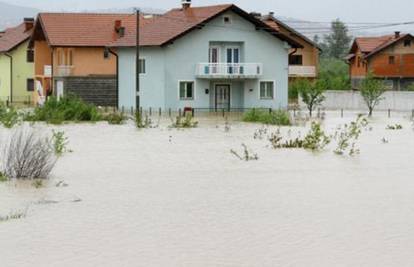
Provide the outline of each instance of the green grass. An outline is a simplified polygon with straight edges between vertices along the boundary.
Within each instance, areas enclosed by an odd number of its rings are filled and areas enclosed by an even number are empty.
[[[65,122],[94,122],[102,120],[102,116],[99,112],[96,106],[86,103],[78,97],[72,96],[68,96],[62,98],[58,101],[56,97],[50,97],[43,106],[34,108],[36,109],[31,113],[26,115],[24,119],[27,121],[41,121],[46,122],[52,124],[61,124]]]
[[[252,109],[244,114],[243,117],[243,121],[246,122],[250,122],[261,123],[271,125],[286,126],[290,126],[291,124],[290,120],[289,115],[287,112],[279,110],[277,111],[272,111],[271,113],[267,110],[256,109]]]

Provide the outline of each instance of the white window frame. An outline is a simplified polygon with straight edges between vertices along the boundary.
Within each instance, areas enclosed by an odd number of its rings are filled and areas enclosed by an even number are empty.
[[[142,60],[144,63],[145,72],[141,73],[138,74],[141,76],[146,75],[147,73],[147,61],[146,57],[141,57],[139,58],[140,62]],[[138,71],[139,73],[139,70]]]
[[[276,89],[275,91],[276,86],[276,82],[273,80],[260,80],[258,86],[258,95],[260,100],[275,100],[276,98]],[[273,90],[273,96],[272,98],[268,97],[262,97],[261,94],[261,84],[264,83],[272,83],[273,85],[272,92]]]
[[[196,81],[194,80],[179,80],[178,83],[178,100],[181,101],[194,101],[196,98]],[[191,98],[181,98],[180,94],[181,84],[182,83],[193,83],[193,97]]]
[[[216,63],[221,63],[221,47],[217,45],[213,45],[209,47],[209,57],[208,59],[209,63],[212,63],[214,62],[211,62],[212,56],[212,51],[213,49],[217,49],[218,57],[218,62]]]

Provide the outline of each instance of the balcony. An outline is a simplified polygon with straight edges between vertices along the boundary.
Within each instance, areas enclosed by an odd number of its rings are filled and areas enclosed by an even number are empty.
[[[73,68],[74,68],[73,66],[61,65],[57,67],[57,71],[56,76],[63,77],[71,76],[72,74]]]
[[[314,66],[298,66],[293,65],[289,66],[289,76],[292,77],[306,77],[313,78],[317,76],[316,67]]]
[[[257,78],[262,75],[263,71],[263,67],[261,63],[199,63],[196,68],[196,78],[213,79],[253,79]]]
[[[43,77],[50,78],[52,75],[52,66],[50,65],[44,65],[43,73]]]

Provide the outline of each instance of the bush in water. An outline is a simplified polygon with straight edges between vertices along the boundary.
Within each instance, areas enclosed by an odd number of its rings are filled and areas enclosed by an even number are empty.
[[[76,122],[81,122],[90,121],[94,122],[102,119],[102,117],[98,110],[96,106],[86,103],[78,97],[72,96],[67,96],[59,99],[55,97],[49,97],[43,106],[37,107],[35,109],[32,113],[26,114],[25,119],[27,121],[42,121],[53,124],[60,124],[67,121]]]
[[[69,142],[68,138],[65,136],[65,132],[63,131],[58,131],[52,130],[52,141],[53,149],[56,155],[59,156],[68,151],[67,146]]]
[[[8,108],[6,107],[2,104],[0,104],[0,121],[3,126],[7,128],[11,128],[13,127],[20,122],[20,116],[18,112],[15,108],[12,107]]]
[[[242,120],[245,122],[256,122],[270,125],[289,126],[291,125],[289,115],[287,112],[280,110],[270,112],[266,110],[260,109],[252,109],[244,114]]]
[[[4,148],[2,163],[2,173],[7,177],[21,179],[47,179],[49,176],[56,163],[56,159],[54,152],[51,148],[51,144],[48,138],[44,134],[29,127],[18,127],[11,135]]]
[[[352,156],[359,153],[359,149],[356,148],[356,142],[359,138],[361,134],[363,129],[367,128],[369,122],[363,117],[358,115],[358,118],[350,123],[339,127],[338,128],[333,138],[337,141],[337,147],[334,151],[335,154],[342,155],[348,151],[348,154]]]

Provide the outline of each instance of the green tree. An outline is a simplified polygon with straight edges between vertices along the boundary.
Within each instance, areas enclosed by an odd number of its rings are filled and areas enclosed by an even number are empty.
[[[312,117],[313,110],[322,103],[325,99],[324,93],[326,90],[326,84],[324,80],[322,80],[318,79],[318,80],[311,82],[307,80],[302,80],[301,84],[300,82],[300,87],[298,88],[299,94],[302,100],[306,105],[308,109],[310,117]]]
[[[352,38],[348,33],[348,29],[345,23],[344,23],[338,19],[331,23],[331,33],[324,36],[323,42],[321,46],[323,50],[323,56],[332,58],[343,59],[347,55],[349,51]]]
[[[372,73],[368,73],[368,74],[365,79],[361,82],[360,91],[361,95],[363,98],[368,108],[369,112],[369,116],[372,116],[373,111],[376,106],[384,99],[382,96],[385,92],[385,88],[384,84],[381,80],[375,79]]]
[[[320,60],[319,75],[319,79],[325,80],[326,85],[327,90],[347,90],[351,89],[351,84],[349,76],[349,67],[343,60],[332,58],[321,58]]]

